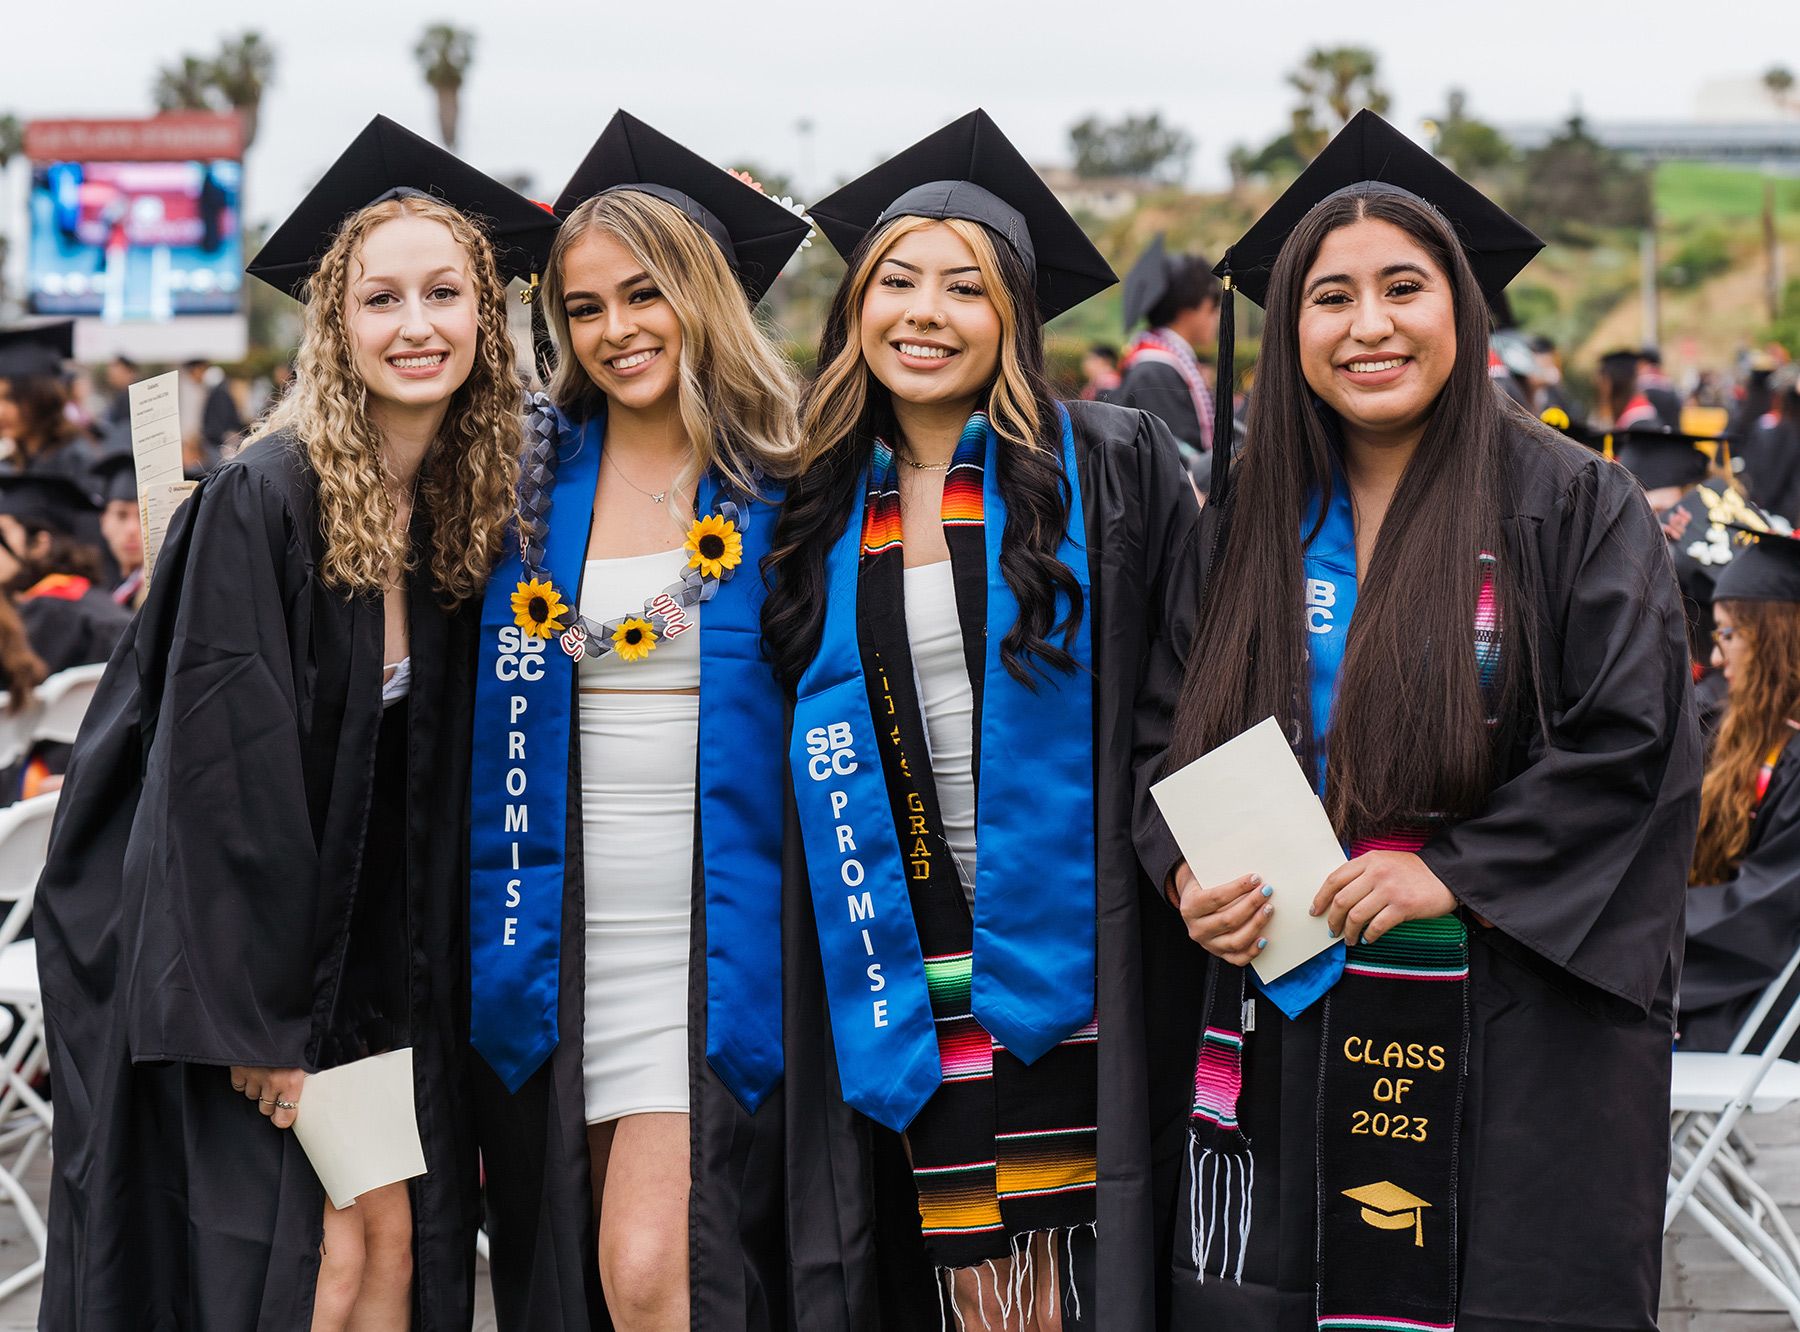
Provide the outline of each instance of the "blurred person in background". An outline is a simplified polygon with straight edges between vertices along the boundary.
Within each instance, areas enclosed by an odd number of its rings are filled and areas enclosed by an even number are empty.
[[[1087,401],[1114,401],[1121,382],[1119,367],[1120,352],[1116,346],[1106,343],[1093,343],[1084,355],[1081,364],[1084,383],[1080,397]]]
[[[1580,419],[1567,393],[1563,378],[1561,356],[1553,340],[1540,335],[1530,339],[1530,346],[1537,363],[1536,381],[1539,387],[1533,409],[1540,417],[1546,411],[1554,409],[1561,410],[1571,422]]]
[[[1769,375],[1770,406],[1754,425],[1743,446],[1743,479],[1753,501],[1791,526],[1800,523],[1800,364],[1789,363]]]
[[[1662,423],[1672,429],[1681,428],[1681,397],[1673,382],[1663,370],[1660,349],[1653,345],[1648,345],[1638,351],[1638,387],[1653,407]]]
[[[145,585],[143,538],[134,456],[129,449],[107,455],[95,468],[95,478],[103,507],[100,517],[101,532],[121,578],[110,594],[117,604],[135,611],[142,601]]]
[[[91,443],[69,417],[69,395],[63,377],[63,364],[72,350],[73,320],[27,322],[0,330],[0,471],[56,473],[74,477],[84,476],[90,463]]]
[[[1180,445],[1183,461],[1198,491],[1203,495],[1210,476],[1206,459],[1211,449],[1215,410],[1212,388],[1195,355],[1195,348],[1212,346],[1217,340],[1221,308],[1222,282],[1212,273],[1210,263],[1200,255],[1167,253],[1160,233],[1125,277],[1123,299],[1126,332],[1145,324],[1129,341],[1121,362],[1122,382],[1110,402],[1148,412],[1168,426]]]
[[[1623,431],[1639,425],[1653,425],[1662,421],[1659,412],[1639,385],[1639,355],[1635,350],[1623,349],[1604,354],[1599,361],[1597,383],[1598,400],[1596,404],[1594,425],[1601,430]]]

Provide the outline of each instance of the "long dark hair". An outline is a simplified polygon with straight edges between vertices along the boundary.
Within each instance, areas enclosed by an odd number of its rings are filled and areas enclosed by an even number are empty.
[[[1031,687],[1034,662],[1068,672],[1077,665],[1069,650],[1083,611],[1081,586],[1056,553],[1068,524],[1071,481],[1062,474],[1060,420],[1045,372],[1042,327],[1031,275],[1008,244],[994,242],[979,225],[952,219],[947,223],[970,243],[1001,319],[1003,345],[999,368],[988,395],[988,414],[999,439],[997,484],[1008,510],[999,566],[1018,603],[1019,616],[1002,641],[1000,657],[1009,674]],[[778,677],[792,690],[816,652],[822,630],[826,556],[832,543],[861,512],[860,484],[877,438],[895,439],[896,424],[889,395],[861,358],[859,329],[861,301],[876,264],[900,236],[922,224],[920,219],[901,217],[865,237],[850,258],[847,273],[834,295],[819,345],[820,374],[808,390],[802,409],[802,472],[789,487],[764,567],[771,586],[762,614],[764,644]],[[1059,589],[1069,597],[1069,613],[1057,620],[1055,594]]]
[[[1475,812],[1493,784],[1496,749],[1472,641],[1483,551],[1496,556],[1495,587],[1506,645],[1497,686],[1499,716],[1511,717],[1523,676],[1534,671],[1534,596],[1503,549],[1502,524],[1511,485],[1506,455],[1522,431],[1535,441],[1547,433],[1496,393],[1487,375],[1488,317],[1483,295],[1455,236],[1442,216],[1413,197],[1377,189],[1343,194],[1314,209],[1291,234],[1273,270],[1246,447],[1234,474],[1230,516],[1177,713],[1170,767],[1203,754],[1268,716],[1297,723],[1302,757],[1312,759],[1302,607],[1302,521],[1310,495],[1331,498],[1336,420],[1310,390],[1300,364],[1297,328],[1305,277],[1328,233],[1366,218],[1392,223],[1423,247],[1451,283],[1457,345],[1452,369],[1387,511],[1372,558],[1363,574],[1341,673],[1327,756],[1328,810],[1345,838]]]

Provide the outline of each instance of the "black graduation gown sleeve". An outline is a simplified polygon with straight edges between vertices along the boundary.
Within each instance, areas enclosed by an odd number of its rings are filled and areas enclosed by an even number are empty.
[[[1690,860],[1697,817],[1699,745],[1691,707],[1684,620],[1659,527],[1628,473],[1597,460],[1577,459],[1578,467],[1539,467],[1527,484],[1540,491],[1555,486],[1558,497],[1527,495],[1507,534],[1524,551],[1524,568],[1541,571],[1544,617],[1538,631],[1545,737],[1526,725],[1524,762],[1493,791],[1480,814],[1438,833],[1419,854],[1462,904],[1532,954],[1642,1017],[1668,988],[1679,965],[1682,910],[1681,870]]]
[[[1124,373],[1112,401],[1121,406],[1141,410],[1159,419],[1178,440],[1194,449],[1204,448],[1205,439],[1190,390],[1178,371],[1168,364],[1146,359],[1135,362]]]
[[[294,1329],[310,1321],[325,1198],[302,1149],[231,1088],[223,1064],[314,1067],[331,1020],[364,834],[379,724],[382,611],[375,597],[349,598],[315,580],[311,477],[294,442],[277,436],[249,450],[211,476],[175,516],[146,605],[109,663],[74,748],[35,908],[56,1104],[49,1256],[41,1317],[44,1328]],[[412,586],[414,677],[406,763],[410,928],[411,1034],[428,1175],[414,1184],[416,1328],[467,1328],[473,1292],[474,1160],[464,1101],[453,1095],[448,1042],[460,933],[454,870],[429,840],[459,788],[454,738],[468,723],[443,664],[458,642],[425,579]]]
[[[1197,613],[1198,507],[1168,430],[1143,412],[1101,403],[1071,403],[1088,539],[1095,676],[1099,1063],[1098,1236],[1075,1246],[1082,1319],[1065,1303],[1065,1325],[1134,1331],[1159,1327],[1168,1284],[1163,1254],[1171,1227],[1199,1005],[1190,946],[1173,912],[1157,905],[1160,881],[1178,856],[1150,798]],[[919,1244],[917,1197],[898,1138],[849,1109],[841,1100],[804,859],[790,797],[784,863],[784,933],[787,1142],[787,1220],[793,1325],[814,1332],[938,1330],[943,1313]]]
[[[1687,894],[1687,943],[1680,990],[1680,1041],[1683,1049],[1725,1050],[1762,991],[1777,977],[1800,942],[1800,746],[1790,743],[1784,748],[1752,826],[1750,841],[1733,877],[1724,883],[1693,886]]]

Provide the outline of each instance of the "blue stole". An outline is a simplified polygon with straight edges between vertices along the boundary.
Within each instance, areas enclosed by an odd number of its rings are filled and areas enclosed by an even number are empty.
[[[511,1091],[517,1091],[555,1047],[568,835],[567,794],[576,663],[552,641],[533,638],[515,625],[510,596],[525,573],[515,533],[489,583],[482,609],[471,775],[471,1043]],[[702,618],[698,796],[706,914],[708,1059],[726,1086],[753,1113],[781,1078],[780,864],[782,696],[760,651],[761,560],[769,548],[775,510],[755,501],[744,503],[743,557],[732,580],[719,584]],[[542,571],[572,608],[578,603],[604,438],[604,416],[598,415],[576,430],[558,416],[560,442]],[[710,475],[700,483],[699,513],[716,508],[721,489]]]
[[[1357,575],[1354,516],[1348,488],[1341,476],[1336,476],[1320,530],[1303,552],[1304,602],[1312,730],[1315,755],[1315,788],[1323,798],[1331,713],[1357,598]],[[1342,941],[1270,983],[1256,977],[1257,986],[1290,1018],[1296,1017],[1333,987],[1344,972],[1346,948]],[[1290,885],[1295,900],[1285,909],[1305,910],[1311,895],[1299,896],[1314,885]],[[1312,497],[1302,518],[1302,535],[1309,531],[1318,511],[1319,496]]]
[[[983,500],[987,564],[987,623],[977,820],[978,857],[973,930],[972,1010],[987,1032],[1019,1058],[1030,1064],[1093,1016],[1095,964],[1095,858],[1090,586],[1082,501],[1070,419],[1061,409],[1063,472],[1070,489],[1069,525],[1057,552],[1082,587],[1085,611],[1071,650],[1078,666],[1072,674],[1044,669],[1029,689],[1007,673],[999,659],[1000,642],[1017,618],[1017,603],[999,568],[1007,511],[998,487],[998,436],[987,430]],[[865,681],[856,622],[864,508],[857,506],[827,556],[823,630],[818,651],[799,681],[790,754],[844,1100],[872,1119],[902,1132],[935,1091],[943,1076],[924,967]]]

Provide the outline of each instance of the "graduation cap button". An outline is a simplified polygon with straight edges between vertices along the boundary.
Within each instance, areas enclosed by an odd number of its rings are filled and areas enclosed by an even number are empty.
[[[1388,1181],[1381,1182],[1343,1191],[1343,1195],[1362,1205],[1361,1218],[1367,1225],[1384,1230],[1413,1229],[1415,1247],[1424,1247],[1423,1232],[1423,1211],[1431,1207],[1431,1203]]]

